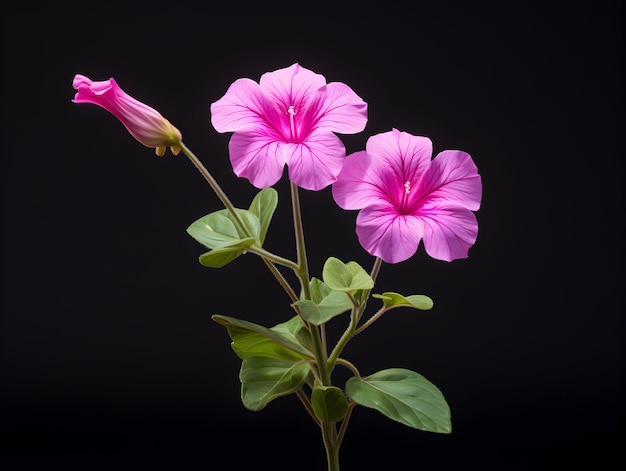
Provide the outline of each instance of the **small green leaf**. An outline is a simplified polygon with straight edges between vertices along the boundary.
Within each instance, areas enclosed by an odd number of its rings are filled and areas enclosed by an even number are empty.
[[[295,343],[300,344],[309,351],[313,351],[313,344],[310,332],[300,316],[296,315],[289,320],[285,322],[278,324],[270,329],[271,330],[281,335],[283,338],[291,340]]]
[[[209,214],[197,220],[187,228],[187,232],[198,242],[210,249],[217,249],[227,247],[235,246],[243,239],[251,238],[256,241],[259,241],[261,227],[259,217],[255,214],[249,211],[240,209],[235,209],[236,213],[249,234],[245,234],[244,232],[235,221],[231,213],[227,210],[220,210]]]
[[[305,359],[314,358],[313,354],[306,348],[296,341],[292,335],[285,335],[278,330],[274,330],[246,321],[227,316],[213,315],[211,319],[226,327],[232,340],[231,347],[242,360],[252,357],[263,357],[286,361],[296,362]]]
[[[309,363],[299,363],[287,362],[269,358],[252,357],[242,361],[239,377],[242,385],[241,390],[241,395],[244,406],[253,411],[259,411],[275,398],[293,393],[303,385],[310,370]]]
[[[355,402],[363,406],[375,409],[391,419],[420,430],[441,433],[451,433],[451,416],[449,407],[440,390],[425,378],[417,373],[406,369],[393,368],[380,371],[367,377],[361,378],[352,377],[346,383],[346,394]]]
[[[245,253],[247,249],[255,243],[255,239],[249,238],[240,240],[235,246],[227,247],[219,249],[215,249],[200,255],[199,262],[204,266],[212,268],[220,268],[226,265]]]
[[[337,258],[331,257],[324,264],[322,275],[324,281],[329,288],[336,291],[346,291],[365,290],[373,288],[374,284],[373,280],[361,266],[357,263],[352,261],[345,264]]]
[[[273,188],[269,187],[261,190],[254,198],[249,208],[249,211],[255,214],[259,218],[260,224],[259,238],[258,239],[261,246],[264,242],[269,225],[277,206],[278,198],[278,192]]]
[[[412,295],[405,297],[410,304],[410,305],[420,310],[429,310],[433,308],[434,304],[433,300],[429,297],[425,295]]]
[[[382,300],[385,307],[390,308],[404,306],[414,308],[421,310],[431,310],[434,304],[433,301],[430,297],[423,295],[413,295],[405,297],[397,293],[391,292],[384,292],[382,295],[378,294],[373,294],[372,297]]]
[[[320,325],[325,321],[323,316],[317,304],[310,300],[300,300],[292,304],[292,306],[296,306],[298,307],[303,318],[309,322],[315,325]]]
[[[315,325],[320,325],[334,317],[347,311],[352,309],[353,303],[344,291],[334,291],[327,286],[324,282],[316,278],[312,278],[310,285],[310,289],[312,300],[300,300],[292,304],[292,306],[297,306],[305,319]]]
[[[316,380],[311,396],[311,402],[315,415],[323,422],[337,422],[341,420],[345,417],[348,407],[348,402],[346,397],[340,388],[333,386],[323,386]]]

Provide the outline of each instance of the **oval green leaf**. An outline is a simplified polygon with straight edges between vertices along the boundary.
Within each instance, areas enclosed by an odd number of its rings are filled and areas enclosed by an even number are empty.
[[[254,198],[248,210],[259,218],[260,223],[259,238],[259,245],[263,245],[270,222],[277,206],[278,194],[274,188],[269,187],[261,190]]]
[[[297,344],[301,345],[311,353],[313,350],[313,344],[310,332],[300,316],[296,315],[286,322],[280,323],[269,329],[279,334],[284,339],[290,340]]]
[[[382,294],[373,294],[372,297],[382,300],[386,308],[390,308],[403,306],[423,310],[431,310],[434,304],[433,301],[430,297],[423,295],[412,295],[405,297],[404,296],[394,292],[385,292]]]
[[[187,232],[198,242],[210,249],[216,249],[233,246],[237,245],[241,240],[251,238],[256,241],[259,241],[261,227],[259,217],[255,214],[247,210],[235,209],[236,213],[249,234],[246,234],[235,221],[231,213],[227,210],[220,210],[209,214],[197,220],[187,228]]]
[[[199,262],[204,266],[212,268],[220,268],[226,265],[245,253],[247,249],[255,243],[255,239],[249,238],[240,240],[235,246],[212,250],[199,256]]]
[[[323,422],[337,422],[341,420],[345,417],[348,407],[348,402],[346,396],[340,388],[333,386],[323,386],[316,382],[311,395],[311,402],[315,415]]]
[[[373,288],[374,282],[367,272],[357,263],[352,261],[345,264],[340,260],[331,256],[325,263],[323,268],[322,277],[327,286],[333,290],[338,291],[346,291],[365,290]]]
[[[228,333],[232,340],[231,347],[241,360],[256,356],[294,362],[314,358],[313,353],[303,346],[291,335],[286,335],[277,330],[273,330],[257,324],[227,316],[213,315],[212,319],[227,328]]]
[[[421,375],[410,370],[399,368],[393,368],[380,371],[367,377],[361,378],[352,377],[346,383],[346,394],[357,404],[377,410],[389,418],[416,429],[439,433],[452,433],[450,409],[441,392],[437,387]]]
[[[253,357],[244,360],[240,369],[241,393],[242,401],[245,407],[253,411],[259,411],[275,398],[295,392],[303,385],[310,370],[309,363],[295,363],[282,361],[270,358]]]

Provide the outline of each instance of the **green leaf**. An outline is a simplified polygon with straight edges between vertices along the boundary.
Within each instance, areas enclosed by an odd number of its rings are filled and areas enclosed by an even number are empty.
[[[276,190],[270,187],[261,190],[254,198],[248,210],[259,218],[260,224],[259,236],[258,238],[260,247],[264,243],[265,237],[271,220],[277,206],[278,198],[278,194]]]
[[[361,266],[357,263],[352,261],[345,264],[340,260],[331,256],[325,263],[323,269],[323,279],[327,286],[333,290],[338,291],[346,291],[365,290],[373,288],[374,284],[373,280]]]
[[[270,358],[252,357],[243,360],[239,377],[242,384],[241,391],[242,400],[245,407],[253,411],[259,411],[275,398],[293,393],[303,385],[310,370],[309,363],[296,363],[283,361]]]
[[[414,307],[420,310],[429,310],[433,308],[434,304],[433,300],[429,297],[425,295],[412,295],[405,297],[410,304],[409,308],[410,307]]]
[[[231,347],[242,360],[252,357],[263,357],[286,361],[296,362],[301,360],[314,358],[313,354],[306,348],[296,341],[292,335],[285,335],[279,330],[274,330],[246,321],[227,316],[213,315],[211,319],[226,327],[232,340]]]
[[[353,303],[344,291],[334,291],[328,287],[325,283],[316,278],[312,278],[310,284],[310,288],[312,300],[299,300],[291,305],[299,308],[302,315],[307,321],[316,325],[320,325],[334,317],[347,311],[352,309]]]
[[[295,343],[300,344],[309,351],[313,351],[313,344],[310,332],[300,316],[297,315],[287,321],[279,324],[269,329],[281,335],[283,338],[291,340]]]
[[[348,402],[346,397],[340,388],[333,386],[323,386],[316,380],[311,396],[311,402],[315,415],[323,422],[337,422],[341,420],[345,417],[348,407]]]
[[[391,292],[384,292],[382,295],[378,294],[373,294],[372,297],[382,300],[385,307],[390,308],[404,306],[414,308],[421,310],[431,310],[434,304],[433,301],[430,297],[423,295],[413,295],[405,297],[397,293]]]
[[[451,416],[449,407],[440,390],[425,378],[419,374],[409,370],[400,368],[393,368],[380,371],[367,377],[361,378],[352,377],[346,383],[346,394],[355,402],[363,406],[375,409],[391,419],[420,430],[441,433],[451,433]]]
[[[260,239],[261,224],[258,216],[250,211],[239,209],[235,210],[239,218],[248,231],[249,235],[246,235],[235,221],[232,215],[229,211],[224,209],[208,214],[197,220],[187,228],[187,232],[198,242],[210,249],[217,249],[235,246],[241,243],[241,241],[250,238],[256,241]]]
[[[204,266],[212,268],[220,268],[231,262],[246,252],[247,249],[255,243],[255,239],[249,238],[240,240],[235,246],[212,250],[203,254],[199,258],[199,262]]]

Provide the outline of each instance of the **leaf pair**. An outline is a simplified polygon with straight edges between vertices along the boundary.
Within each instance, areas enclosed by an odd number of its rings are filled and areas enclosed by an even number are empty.
[[[214,268],[220,268],[231,262],[244,253],[254,245],[261,247],[264,242],[267,231],[277,205],[277,192],[272,188],[266,188],[257,193],[248,210],[235,209],[236,217],[227,209],[220,210],[204,216],[193,223],[188,227],[187,232],[197,241],[211,250],[201,255],[199,260],[202,265]]]
[[[310,284],[311,300],[300,300],[292,304],[299,308],[303,318],[317,326],[326,322],[336,316],[353,308],[354,304],[347,293],[354,295],[360,292],[371,289],[374,285],[373,280],[360,265],[353,261],[345,263],[335,257],[331,257],[325,262],[322,273],[323,281],[313,277]]]
[[[226,328],[232,340],[231,345],[236,354],[243,360],[239,377],[242,384],[241,395],[245,407],[254,411],[259,411],[275,398],[293,393],[303,385],[310,372],[309,360],[314,359],[314,354],[310,352],[311,342],[310,335],[301,318],[296,316],[288,321],[269,328],[246,321],[226,316],[215,315],[211,318]]]

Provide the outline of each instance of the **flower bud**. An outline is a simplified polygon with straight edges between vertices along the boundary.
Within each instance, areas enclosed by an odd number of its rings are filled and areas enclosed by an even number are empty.
[[[168,146],[175,156],[180,152],[182,143],[182,136],[179,130],[175,127],[157,111],[127,94],[119,87],[113,78],[105,81],[93,81],[82,75],[78,74],[74,77],[73,86],[77,91],[73,103],[89,103],[97,105],[105,109],[117,117],[135,139],[146,147],[155,148],[156,155],[163,156]]]

